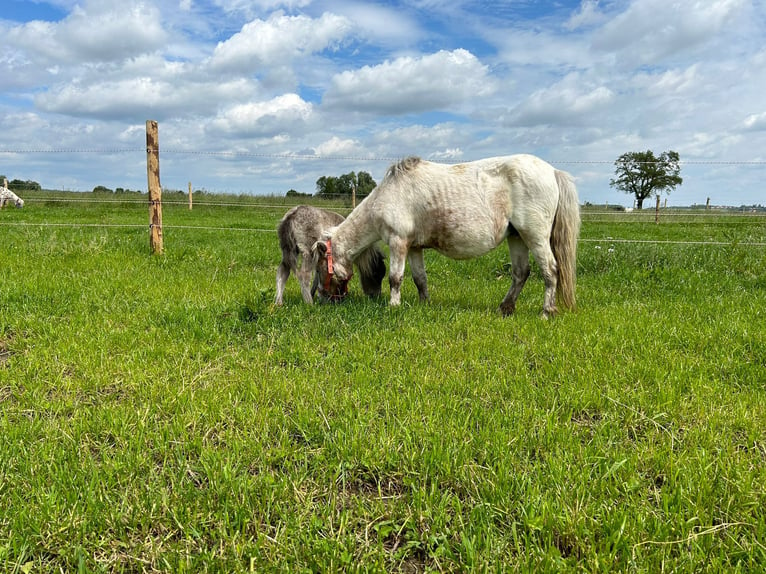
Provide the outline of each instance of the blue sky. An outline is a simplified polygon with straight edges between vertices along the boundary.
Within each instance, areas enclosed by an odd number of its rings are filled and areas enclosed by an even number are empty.
[[[379,181],[391,160],[412,154],[439,161],[462,161],[516,153],[533,153],[574,174],[582,201],[632,204],[632,198],[608,187],[615,159],[625,151],[679,151],[685,183],[668,197],[669,205],[711,202],[723,205],[766,204],[766,73],[766,5],[757,0],[592,0],[562,1],[418,0],[410,2],[361,2],[354,0],[53,0],[49,2],[6,0],[0,13],[0,76],[4,79],[0,102],[0,175],[40,182],[44,187],[87,191],[98,185],[145,190],[145,121],[159,120],[163,186],[183,190],[189,182],[213,192],[283,194],[290,189],[313,193],[317,177],[365,170]],[[105,153],[63,153],[59,150],[101,150]]]

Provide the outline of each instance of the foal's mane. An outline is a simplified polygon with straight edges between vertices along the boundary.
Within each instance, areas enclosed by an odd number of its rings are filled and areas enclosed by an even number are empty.
[[[415,170],[422,161],[420,157],[414,156],[410,156],[395,163],[390,166],[385,176],[384,180],[396,180],[407,175],[409,173]]]

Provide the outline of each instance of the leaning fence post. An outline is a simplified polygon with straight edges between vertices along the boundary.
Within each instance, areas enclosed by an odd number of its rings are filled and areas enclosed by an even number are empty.
[[[146,125],[147,169],[149,201],[150,233],[150,246],[154,254],[163,253],[162,218],[161,191],[159,168],[159,156],[158,125],[157,121],[147,120]]]

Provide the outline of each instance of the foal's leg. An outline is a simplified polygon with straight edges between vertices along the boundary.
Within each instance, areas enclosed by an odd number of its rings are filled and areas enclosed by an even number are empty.
[[[413,249],[411,248],[408,253],[407,259],[408,259],[413,280],[418,290],[420,301],[429,301],[429,295],[427,283],[427,279],[422,249]]]
[[[515,310],[516,301],[526,282],[530,274],[529,251],[526,245],[519,236],[510,236],[507,241],[511,258],[512,268],[512,283],[500,306],[500,310],[503,316],[511,315]]]
[[[305,303],[309,304],[313,304],[313,293],[311,288],[312,274],[314,272],[313,263],[313,258],[308,254],[304,253],[302,256],[301,266],[297,273],[297,276],[300,284],[302,296]]]
[[[289,265],[283,258],[277,270],[276,281],[276,295],[275,304],[281,306],[283,303],[283,295],[285,287],[285,284],[289,276],[291,270]]]
[[[391,238],[389,242],[389,246],[390,268],[389,272],[390,294],[390,306],[398,306],[401,302],[401,295],[400,290],[403,278],[408,248],[406,241],[398,238]]]

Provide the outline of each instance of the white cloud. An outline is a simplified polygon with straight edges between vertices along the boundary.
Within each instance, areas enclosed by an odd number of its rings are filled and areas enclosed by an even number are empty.
[[[289,16],[279,13],[266,20],[256,19],[244,25],[240,32],[216,46],[210,64],[212,68],[229,72],[256,73],[266,68],[287,64],[296,59],[336,46],[350,31],[351,23],[347,18],[326,12],[318,19],[313,19],[306,16]]]
[[[354,139],[344,139],[334,136],[323,142],[314,148],[315,154],[320,157],[328,157],[349,155],[359,156],[361,145],[359,141]]]
[[[594,117],[604,113],[616,98],[614,92],[606,86],[589,86],[582,82],[579,74],[571,74],[556,84],[536,91],[514,108],[505,120],[506,124],[516,126],[529,126],[549,124],[555,124],[563,126],[586,125],[592,122]]]
[[[744,126],[746,130],[761,131],[766,130],[766,111],[761,113],[749,115],[744,121]]]
[[[323,101],[329,108],[340,108],[351,111],[370,112],[397,115],[433,110],[453,109],[468,100],[491,94],[494,90],[494,84],[486,67],[471,52],[461,49],[450,52],[444,51],[421,57],[402,57],[374,66],[366,66],[358,70],[342,72],[334,77]]]
[[[616,56],[625,63],[635,65],[656,63],[670,57],[675,57],[713,40],[748,4],[747,0],[683,0],[675,2],[664,0],[634,0],[624,12],[620,13],[595,33],[592,44],[596,50]]]
[[[572,15],[564,25],[567,30],[573,30],[585,28],[603,23],[607,17],[598,10],[599,0],[582,0],[580,9]]]
[[[513,67],[515,71],[525,71],[537,77],[548,73],[552,70],[561,69],[584,68],[588,67],[594,63],[588,43],[583,37],[575,34],[562,36],[555,34],[552,30],[528,28],[509,28],[490,32],[487,37],[498,49],[500,60]]]
[[[213,3],[228,13],[240,12],[251,17],[253,14],[271,11],[282,8],[291,9],[299,9],[310,5],[313,0],[215,0]]]
[[[36,97],[35,102],[41,110],[75,116],[90,117],[113,120],[118,119],[130,120],[136,117],[164,119],[171,115],[176,117],[215,113],[220,101],[254,92],[252,85],[245,80],[235,79],[230,82],[220,82],[197,84],[186,82],[180,83],[144,75],[93,83],[74,82],[61,85]]]
[[[699,67],[696,63],[683,70],[671,69],[661,73],[652,75],[639,74],[638,78],[645,81],[645,88],[648,95],[653,96],[666,95],[670,94],[674,95],[686,93],[696,89],[699,85],[700,80],[698,72]]]
[[[40,64],[47,62],[57,62],[70,65],[81,61],[100,62],[115,61],[154,51],[162,46],[167,38],[158,9],[145,3],[119,0],[103,2],[92,0],[75,6],[70,14],[60,22],[33,21],[12,28],[7,32],[5,41],[23,50]]]
[[[347,2],[340,3],[344,13],[353,23],[353,33],[373,43],[391,47],[397,50],[402,50],[415,45],[424,37],[425,33],[411,15],[402,7],[392,8],[369,2]]]
[[[430,154],[429,159],[436,160],[457,160],[463,157],[463,153],[462,149],[458,148],[451,148],[438,151],[434,152]]]
[[[394,149],[399,156],[424,153],[422,150],[453,148],[458,147],[460,140],[466,136],[465,131],[458,129],[456,125],[444,123],[431,126],[427,126],[419,124],[381,130],[374,135],[371,142],[380,147],[382,154],[387,150]]]
[[[224,110],[210,125],[210,131],[220,135],[228,135],[236,137],[270,137],[290,132],[297,129],[304,129],[312,120],[314,116],[314,110],[312,104],[304,101],[296,94],[286,94],[263,102],[256,102],[237,105]]]

